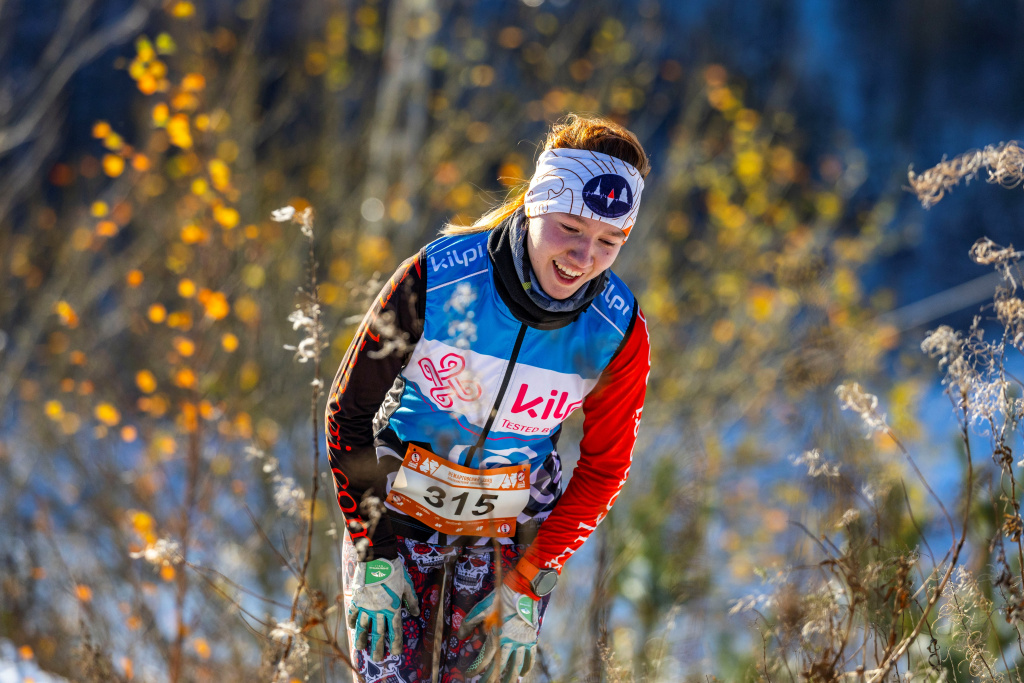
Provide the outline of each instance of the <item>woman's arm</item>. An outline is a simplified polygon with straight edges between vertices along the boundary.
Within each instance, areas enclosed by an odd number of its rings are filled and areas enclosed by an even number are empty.
[[[368,542],[362,550],[367,561],[379,557],[394,560],[397,556],[396,541],[385,512],[372,529],[359,508],[364,498],[372,495],[384,500],[387,473],[379,467],[374,445],[373,418],[398,375],[406,364],[423,330],[426,282],[420,253],[404,261],[380,293],[362,321],[333,381],[326,410],[327,448],[339,505],[346,518],[347,527],[358,549],[360,537]]]
[[[650,347],[646,320],[637,306],[634,320],[620,349],[603,373],[598,384],[584,401],[584,435],[580,445],[581,456],[564,494],[549,517],[542,523],[536,538],[521,560],[532,564],[534,568],[561,570],[564,563],[586,540],[610,510],[628,476],[645,396],[650,366]]]

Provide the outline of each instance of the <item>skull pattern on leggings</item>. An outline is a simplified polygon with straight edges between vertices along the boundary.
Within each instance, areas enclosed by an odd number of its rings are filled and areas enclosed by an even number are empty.
[[[445,558],[452,555],[453,549],[436,546],[432,544],[416,541],[406,538],[404,542],[408,550],[406,557],[412,560],[420,572],[428,572],[441,566],[444,562]]]
[[[484,577],[488,573],[490,564],[488,555],[473,553],[465,553],[459,559],[455,569],[454,585],[457,591],[464,593],[479,593],[482,587]]]

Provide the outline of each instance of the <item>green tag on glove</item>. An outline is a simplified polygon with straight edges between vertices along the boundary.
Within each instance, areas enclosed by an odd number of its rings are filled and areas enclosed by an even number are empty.
[[[392,567],[390,563],[382,559],[376,559],[366,564],[365,584],[367,585],[379,583],[385,581],[392,573]]]
[[[534,609],[535,601],[527,596],[520,596],[517,607],[519,613],[530,625],[534,625]]]

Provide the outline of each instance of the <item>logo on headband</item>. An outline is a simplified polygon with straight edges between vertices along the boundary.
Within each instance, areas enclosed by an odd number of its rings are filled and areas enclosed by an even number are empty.
[[[622,176],[615,174],[605,174],[595,177],[586,183],[583,189],[583,201],[595,214],[608,218],[619,218],[631,210],[633,203],[632,191],[628,183]]]

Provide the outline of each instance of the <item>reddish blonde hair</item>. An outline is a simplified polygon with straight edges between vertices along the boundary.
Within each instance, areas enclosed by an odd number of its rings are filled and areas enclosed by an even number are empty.
[[[650,172],[650,162],[637,137],[626,128],[610,120],[601,117],[570,114],[553,126],[544,142],[543,151],[561,148],[587,150],[613,156],[635,167],[644,178]],[[444,235],[460,235],[487,231],[495,228],[524,205],[527,188],[525,184],[515,190],[511,197],[486,213],[471,225],[463,226],[448,224],[440,231]]]

